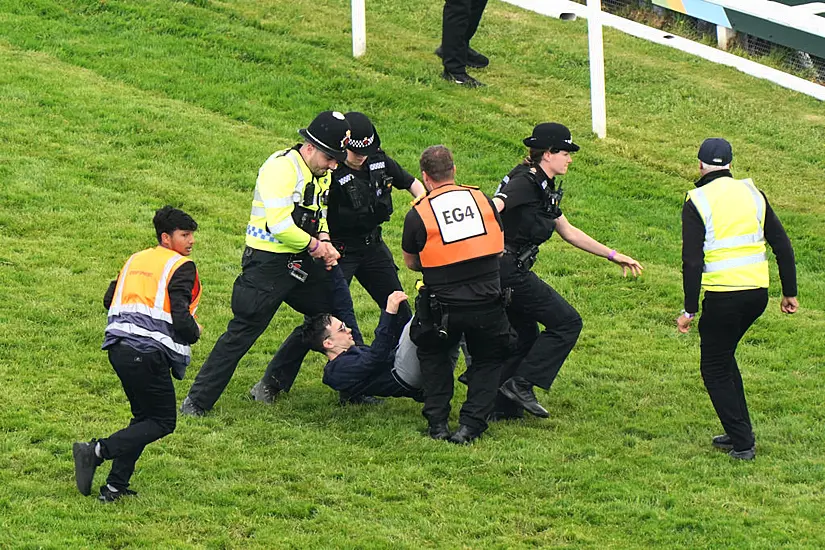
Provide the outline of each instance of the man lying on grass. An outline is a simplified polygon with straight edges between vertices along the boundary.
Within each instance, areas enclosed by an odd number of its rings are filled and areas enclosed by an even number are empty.
[[[387,307],[382,311],[372,346],[356,345],[350,328],[344,322],[329,314],[321,314],[312,318],[305,330],[306,343],[314,350],[326,355],[328,362],[324,369],[323,382],[333,389],[346,394],[388,397],[409,397],[419,402],[423,400],[421,373],[416,347],[409,338],[410,313],[399,313],[399,305],[407,300],[407,295],[402,291],[395,291],[387,298]],[[451,355],[454,366],[458,353],[458,347]]]

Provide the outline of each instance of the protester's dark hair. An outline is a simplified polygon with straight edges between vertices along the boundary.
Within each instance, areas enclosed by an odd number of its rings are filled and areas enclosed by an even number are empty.
[[[536,166],[540,163],[545,152],[549,152],[553,154],[559,153],[561,150],[553,148],[547,149],[542,149],[530,148],[529,151],[528,156],[523,159],[522,164],[526,166]]]
[[[429,178],[438,183],[450,180],[453,176],[454,163],[452,154],[449,149],[442,145],[435,145],[424,150],[420,159],[420,169],[427,174]]]
[[[321,353],[325,353],[325,349],[323,343],[325,339],[329,336],[328,328],[331,323],[331,315],[327,313],[322,313],[314,316],[304,323],[302,339],[304,344],[311,349]]]
[[[161,243],[161,236],[164,232],[170,235],[176,230],[193,231],[197,230],[198,225],[190,215],[169,205],[167,205],[156,211],[153,221],[158,242]]]

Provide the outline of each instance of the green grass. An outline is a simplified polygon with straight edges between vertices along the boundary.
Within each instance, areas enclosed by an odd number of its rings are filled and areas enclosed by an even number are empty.
[[[473,92],[442,83],[433,50],[439,40],[441,3],[370,1],[368,53],[361,61],[350,58],[349,5],[344,1],[1,1],[0,6],[0,483],[0,547],[417,548],[648,547],[819,548],[825,544],[820,518],[825,507],[825,394],[821,382],[825,301],[825,208],[820,199],[824,167],[825,115],[821,103],[723,68],[607,30],[608,139],[590,136],[586,24],[541,19],[502,3],[491,2],[474,45],[492,58],[491,68],[476,74],[490,86]],[[285,306],[240,366],[213,414],[201,420],[182,418],[175,434],[147,448],[133,480],[140,497],[108,507],[76,494],[70,442],[108,435],[128,422],[129,406],[100,346],[105,320],[101,296],[129,253],[152,244],[151,214],[166,202],[185,208],[201,223],[195,255],[205,287],[199,315],[207,329],[185,381],[177,385],[179,400],[230,317],[229,299],[240,256],[256,170],[272,151],[297,141],[296,129],[329,107],[370,113],[389,152],[414,173],[421,149],[444,142],[456,155],[460,180],[490,192],[523,153],[520,141],[538,121],[566,122],[582,147],[566,179],[565,213],[577,227],[645,263],[645,275],[639,281],[623,280],[614,266],[555,240],[544,246],[535,270],[580,310],[585,332],[550,393],[540,395],[552,418],[493,426],[478,445],[462,449],[425,439],[419,405],[398,399],[376,408],[338,408],[334,393],[321,384],[321,356],[309,358],[292,393],[270,408],[246,401],[244,397],[299,316]],[[678,336],[672,322],[681,307],[679,212],[684,195],[697,175],[695,153],[702,138],[723,135],[734,143],[735,173],[754,177],[785,224],[797,251],[801,310],[794,318],[780,315],[775,267],[769,309],[740,346],[739,356],[758,439],[759,458],[752,464],[734,463],[708,446],[719,426],[698,375],[698,335]],[[385,231],[393,252],[400,257],[400,225],[408,198],[397,193],[397,214]],[[377,309],[355,284],[356,311],[368,332],[377,322]],[[402,269],[404,286],[411,291],[415,276]]]

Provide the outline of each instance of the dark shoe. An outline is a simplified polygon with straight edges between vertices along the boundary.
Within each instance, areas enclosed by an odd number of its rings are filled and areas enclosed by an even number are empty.
[[[499,411],[493,411],[485,418],[488,423],[503,421],[518,420],[523,420],[523,413],[507,413]]]
[[[254,401],[263,403],[268,405],[273,403],[281,392],[279,388],[266,383],[262,380],[260,380],[249,391],[250,398]]]
[[[755,460],[755,447],[750,447],[752,448],[741,451],[731,450],[728,453],[731,458],[739,460]]]
[[[726,434],[716,436],[712,438],[712,446],[719,449],[728,450],[733,450],[733,444],[730,436]]]
[[[102,502],[114,502],[119,499],[126,496],[137,496],[138,493],[129,489],[113,490],[109,488],[108,484],[100,487],[100,493],[98,500]]]
[[[461,424],[459,428],[448,440],[451,443],[462,445],[468,445],[472,443],[481,436],[481,432],[466,425]]]
[[[446,440],[450,439],[451,435],[447,422],[440,422],[436,423],[429,423],[428,434],[431,439],[438,440]]]
[[[485,86],[483,83],[465,73],[450,73],[445,70],[442,74],[442,79],[449,81],[468,88],[476,88]]]
[[[93,480],[96,469],[103,461],[101,458],[97,457],[94,450],[97,442],[94,438],[91,442],[75,442],[73,445],[73,455],[75,467],[76,486],[81,494],[85,496],[90,495]]]
[[[183,401],[180,410],[181,414],[183,415],[195,417],[201,417],[205,415],[206,411],[194,403],[188,395]]]
[[[468,48],[467,67],[480,69],[485,68],[489,65],[489,58],[480,53],[472,48]],[[443,59],[443,51],[440,45],[434,52],[439,58]]]
[[[343,406],[348,405],[381,405],[385,400],[372,396],[360,395],[349,395],[343,392],[339,392],[339,405]]]
[[[509,399],[523,406],[526,411],[538,417],[545,418],[549,417],[548,411],[539,404],[533,390],[533,385],[522,377],[515,376],[510,378],[500,387],[499,391]]]

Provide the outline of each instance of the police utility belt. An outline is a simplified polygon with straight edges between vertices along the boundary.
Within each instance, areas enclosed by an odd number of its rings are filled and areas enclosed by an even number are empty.
[[[520,248],[516,248],[509,245],[505,244],[504,250],[504,254],[513,256],[515,259],[516,267],[521,271],[529,271],[535,263],[539,250],[539,246],[534,244],[529,244]]]
[[[422,328],[426,331],[429,330],[435,330],[439,338],[443,340],[447,339],[449,335],[447,329],[449,325],[449,307],[438,300],[435,294],[424,284],[417,285],[418,291],[415,301],[415,311]],[[510,304],[512,293],[512,288],[508,287],[502,289],[501,300],[505,308]]]

